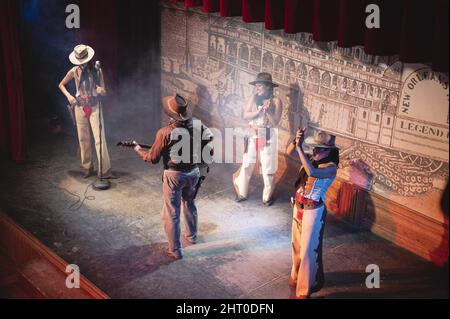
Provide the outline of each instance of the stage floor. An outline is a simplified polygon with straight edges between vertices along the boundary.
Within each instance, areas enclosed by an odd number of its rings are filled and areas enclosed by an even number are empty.
[[[288,283],[291,264],[291,211],[289,200],[291,189],[277,189],[278,198],[273,206],[267,208],[261,203],[262,179],[259,175],[254,178],[248,202],[235,203],[231,182],[231,175],[237,165],[214,165],[198,196],[199,243],[184,249],[184,259],[175,261],[166,255],[167,247],[161,219],[162,196],[161,185],[161,165],[151,165],[144,162],[130,149],[117,148],[114,141],[108,141],[113,169],[120,178],[112,181],[112,189],[100,192],[93,190],[90,185],[96,178],[83,179],[79,167],[76,138],[70,134],[50,135],[38,138],[31,137],[28,162],[20,166],[2,158],[0,168],[0,207],[17,222],[69,263],[79,265],[82,274],[113,298],[288,298],[292,295]],[[325,231],[324,246],[324,262],[326,281],[324,289],[313,296],[320,298],[448,298],[448,282],[443,282],[438,267],[368,232],[356,230],[329,215]],[[381,272],[381,286],[378,290],[365,288],[366,268],[370,264],[378,265]]]

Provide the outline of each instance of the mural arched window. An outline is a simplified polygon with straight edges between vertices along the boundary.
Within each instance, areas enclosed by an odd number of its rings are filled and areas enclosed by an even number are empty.
[[[272,53],[268,52],[265,52],[263,56],[263,64],[262,68],[263,72],[265,72],[272,73],[273,69],[273,58]]]
[[[289,83],[295,82],[296,75],[295,73],[296,69],[295,64],[292,60],[288,60],[286,64],[285,73],[285,80],[288,84]]]
[[[378,88],[377,93],[377,98],[380,99],[381,99],[382,95],[382,89],[380,88]]]
[[[242,44],[240,47],[239,52],[239,64],[244,67],[247,68],[248,68],[249,58],[249,50],[247,45],[246,44]]]
[[[228,43],[228,52],[227,50],[228,61],[235,63],[236,63],[237,51],[237,45],[236,43],[231,41],[231,42]]]
[[[328,72],[324,72],[322,76],[321,84],[324,88],[325,87],[329,88],[331,83],[331,77],[329,73]]]
[[[221,59],[225,59],[225,54],[227,49],[224,38],[218,37],[216,38],[217,50],[216,56]]]
[[[331,83],[331,77],[329,73],[328,72],[324,72],[322,75],[322,77],[320,83],[320,93],[326,95],[326,96],[330,95],[330,88],[329,90]]]
[[[395,113],[398,97],[398,96],[396,93],[387,91],[384,93],[384,97],[382,103],[382,111],[387,112],[393,114]]]
[[[317,68],[314,68],[309,72],[308,81],[309,82],[308,86],[311,91],[318,93],[319,89],[320,77],[320,73]]]
[[[335,74],[332,78],[332,87],[335,88],[337,87],[337,78],[338,78]]]
[[[391,100],[391,104],[395,109],[395,105],[396,106],[398,102],[399,96],[397,93],[391,93],[390,95],[391,99],[390,102]]]
[[[356,80],[353,80],[351,90],[352,93],[357,93],[358,91],[358,84]]]
[[[300,63],[298,67],[298,72],[297,70],[298,76],[299,78],[303,80],[306,80],[307,76],[307,70],[306,66],[302,63]]]
[[[277,56],[275,60],[275,62],[273,74],[274,78],[281,80],[283,79],[284,62],[282,58],[283,57]]]
[[[215,51],[217,51],[216,46],[216,37],[217,36],[213,35],[211,36],[210,37],[210,42],[209,40],[210,45],[209,46],[210,54],[214,55],[215,56],[217,52]]]
[[[346,77],[344,77],[342,83],[342,89],[347,89],[348,87],[348,81]]]
[[[258,71],[260,70],[261,58],[261,53],[260,49],[256,48],[252,48],[250,54],[250,68],[254,71]]]
[[[366,91],[366,84],[362,83],[360,90],[360,95],[365,95]]]
[[[315,68],[313,68],[310,72],[308,77],[309,81],[315,84],[319,84],[320,75],[319,71]]]

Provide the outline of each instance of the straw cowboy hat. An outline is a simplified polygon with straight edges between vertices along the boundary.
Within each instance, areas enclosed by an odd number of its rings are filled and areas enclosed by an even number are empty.
[[[188,108],[189,105],[185,98],[178,94],[171,96],[167,96],[162,99],[163,108],[166,114],[173,119],[180,121],[185,121],[191,118],[192,115]]]
[[[319,130],[312,136],[306,138],[304,143],[312,147],[323,148],[331,148],[338,149],[338,148],[335,144],[335,136],[321,130]]]
[[[273,83],[271,74],[264,72],[260,72],[262,73],[258,73],[255,80],[251,82],[248,84],[255,85],[258,83],[263,83],[273,87],[278,87],[278,85],[274,83]]]
[[[90,61],[93,57],[95,53],[95,52],[91,47],[86,45],[80,44],[75,47],[73,51],[69,56],[69,59],[73,65],[78,65],[84,64]]]

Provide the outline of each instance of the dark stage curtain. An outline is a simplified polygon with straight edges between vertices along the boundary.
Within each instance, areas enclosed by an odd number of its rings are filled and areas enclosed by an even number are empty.
[[[406,62],[432,63],[432,67],[435,71],[448,72],[448,0],[294,0],[170,0],[174,3],[181,2],[187,7],[203,6],[203,12],[216,12],[220,11],[220,15],[226,17],[242,15],[244,22],[265,22],[266,29],[283,29],[287,33],[307,32],[312,33],[314,41],[337,41],[339,47],[349,47],[361,44],[367,54],[378,55],[390,55],[399,54],[401,61]],[[381,27],[377,29],[368,29],[365,25],[365,21],[368,14],[365,10],[366,6],[371,3],[379,5],[380,11],[380,21]]]
[[[159,125],[160,71],[160,20],[159,5],[157,1],[136,0],[129,2],[118,0],[65,0],[58,2],[41,0],[37,2],[25,0],[0,0],[0,152],[6,154],[18,162],[25,161],[26,133],[30,127],[35,114],[46,117],[55,114],[63,116],[67,115],[65,108],[67,102],[56,87],[71,65],[67,57],[76,44],[82,43],[94,46],[96,53],[95,60],[101,60],[108,88],[107,104],[109,113],[120,119],[124,112],[124,108],[132,106],[130,100],[134,99],[134,105],[141,107],[139,115],[134,120],[145,122],[140,126],[149,128],[152,124]],[[79,5],[81,14],[81,29],[65,29],[65,6],[71,3]],[[24,126],[26,118],[29,127]]]
[[[25,121],[22,82],[22,75],[19,43],[18,22],[18,8],[17,1],[13,0],[2,0],[0,3],[0,104],[0,149],[2,153],[7,153],[15,162],[23,162],[26,154],[25,149]]]
[[[108,86],[109,96],[114,96],[117,83],[118,73],[117,65],[118,49],[118,26],[117,7],[121,0],[80,0],[78,1],[82,15],[82,27],[76,37],[76,42],[92,45],[97,53],[95,59],[100,59],[105,72],[105,78],[109,81],[106,83]],[[71,3],[78,3],[72,0]]]

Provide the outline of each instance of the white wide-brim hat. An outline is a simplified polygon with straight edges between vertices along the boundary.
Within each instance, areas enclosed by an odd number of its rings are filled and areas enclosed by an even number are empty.
[[[314,136],[307,137],[304,142],[306,144],[312,147],[322,148],[339,149],[335,144],[335,136],[324,131],[320,130],[314,134]]]
[[[84,64],[88,62],[94,57],[95,53],[94,49],[91,47],[86,45],[80,44],[75,47],[73,51],[69,56],[69,59],[71,63],[75,65],[79,65]]]

